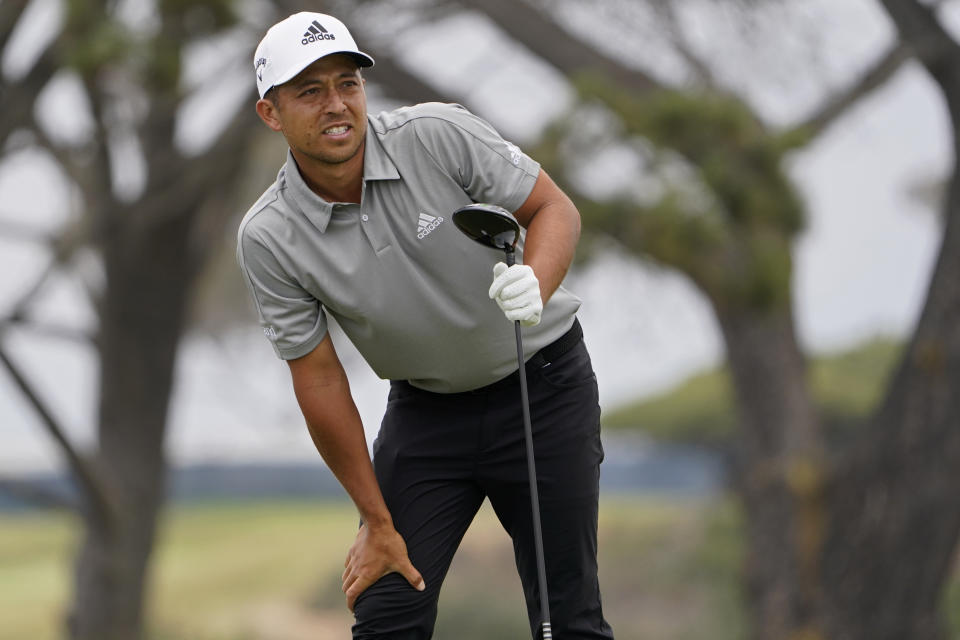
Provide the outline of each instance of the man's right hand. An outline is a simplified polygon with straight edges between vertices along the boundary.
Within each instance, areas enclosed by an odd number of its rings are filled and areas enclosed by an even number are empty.
[[[353,612],[356,598],[371,585],[383,576],[392,572],[397,572],[404,576],[413,588],[423,592],[425,583],[421,575],[409,560],[406,545],[399,533],[390,525],[371,528],[364,524],[360,528],[353,544],[348,552],[345,562],[345,570],[342,576],[342,589],[346,595],[347,607]]]

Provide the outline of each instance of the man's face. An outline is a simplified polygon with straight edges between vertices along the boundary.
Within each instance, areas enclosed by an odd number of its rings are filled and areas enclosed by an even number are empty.
[[[334,54],[317,60],[290,81],[274,88],[274,100],[267,98],[259,100],[257,107],[262,119],[274,130],[282,132],[293,152],[324,164],[341,164],[355,157],[363,147],[366,130],[366,101],[363,81],[356,63],[349,55]]]

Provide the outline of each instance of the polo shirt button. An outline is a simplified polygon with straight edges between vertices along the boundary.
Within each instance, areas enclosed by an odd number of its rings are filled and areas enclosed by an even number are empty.
[[[362,221],[366,222],[367,221],[369,220],[369,216],[367,214],[363,214],[361,217]]]

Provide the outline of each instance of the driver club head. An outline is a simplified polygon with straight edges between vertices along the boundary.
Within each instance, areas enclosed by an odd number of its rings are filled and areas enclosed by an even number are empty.
[[[488,247],[499,249],[509,254],[514,251],[520,235],[520,225],[509,211],[497,205],[476,203],[457,209],[452,215],[453,222],[458,229],[473,240]]]

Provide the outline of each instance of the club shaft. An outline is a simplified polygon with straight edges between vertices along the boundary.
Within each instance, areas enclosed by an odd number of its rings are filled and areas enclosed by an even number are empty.
[[[525,442],[535,550],[540,596],[542,640],[552,640],[548,588],[547,584],[537,481],[532,431],[524,356],[520,321],[515,321],[515,330],[521,397],[521,404],[525,437]],[[506,264],[511,267],[515,262],[514,251],[505,251]]]
[[[549,598],[546,575],[536,471],[526,375],[522,342],[520,321],[515,321],[515,328],[519,368],[519,374],[526,448],[526,452],[535,550],[539,585],[543,635],[544,640],[548,640],[552,637],[550,630]]]

